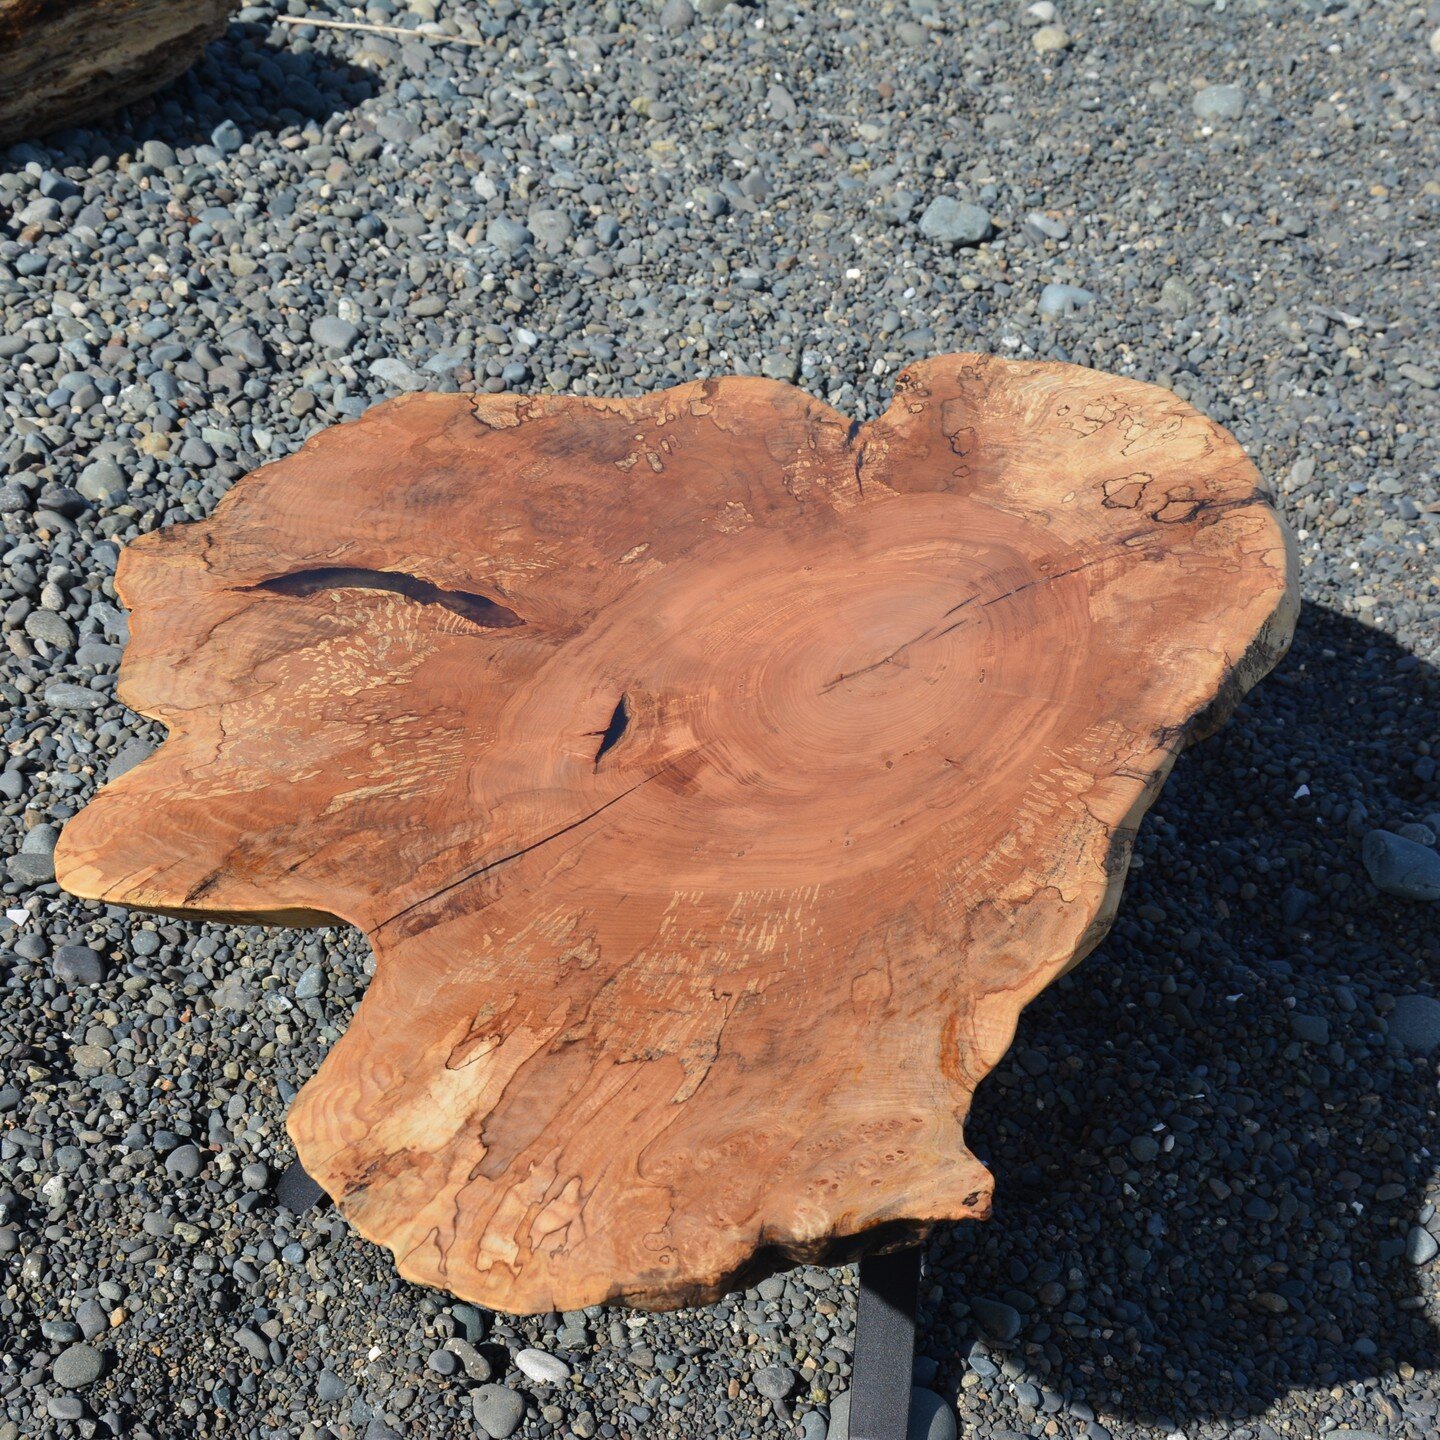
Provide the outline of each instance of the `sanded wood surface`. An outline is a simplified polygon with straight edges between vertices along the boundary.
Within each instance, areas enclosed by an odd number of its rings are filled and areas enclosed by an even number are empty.
[[[296,1100],[288,1123],[302,1161],[363,1234],[392,1248],[405,1275],[505,1311],[539,1311],[611,1300],[660,1307],[702,1301],[796,1259],[835,1260],[920,1237],[936,1222],[987,1214],[993,1181],[963,1143],[972,1092],[1008,1046],[1021,1006],[1098,942],[1114,914],[1135,828],[1182,746],[1215,727],[1287,646],[1296,610],[1287,542],[1245,455],[1226,432],[1166,391],[1072,367],[950,355],[908,368],[885,415],[862,427],[790,386],[756,378],[722,378],[629,400],[415,394],[383,404],[239,482],[210,520],[146,536],[123,554],[117,585],[134,618],[119,693],[171,729],[160,752],[107,787],[63,832],[56,865],[67,889],[115,904],[296,923],[338,916],[368,933],[378,969],[349,1030]]]
[[[40,136],[58,127],[84,123],[154,91],[192,66],[205,46],[221,34],[241,0],[0,0],[0,145]]]

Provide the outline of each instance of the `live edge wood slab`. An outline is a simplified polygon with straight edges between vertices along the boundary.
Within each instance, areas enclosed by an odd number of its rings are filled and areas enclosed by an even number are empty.
[[[993,1180],[963,1142],[972,1092],[1007,1047],[1023,1004],[1095,946],[1113,918],[1135,831],[1181,748],[1215,728],[1286,648],[1297,609],[1287,540],[1246,457],[1227,432],[1166,391],[1079,368],[957,354],[909,367],[883,417],[862,426],[781,382],[725,377],[625,400],[416,394],[385,403],[239,482],[209,520],[145,536],[122,555],[117,587],[134,616],[119,694],[171,732],[158,754],[112,783],[64,829],[56,863],[75,894],[153,910],[293,924],[351,922],[369,935],[378,969],[348,1031],[295,1102],[288,1125],[302,1162],[362,1234],[391,1248],[404,1275],[504,1311],[701,1303],[794,1261],[834,1261],[920,1239],[936,1223],[987,1214]]]

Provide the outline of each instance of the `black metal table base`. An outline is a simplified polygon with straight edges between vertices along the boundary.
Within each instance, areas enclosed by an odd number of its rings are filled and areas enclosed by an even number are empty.
[[[907,1440],[921,1256],[919,1247],[862,1259],[859,1266],[859,1291],[850,1394],[849,1440]]]
[[[850,1393],[849,1440],[907,1440],[921,1256],[919,1247],[865,1258],[859,1263],[859,1290]],[[309,1210],[325,1198],[325,1193],[296,1159],[279,1177],[275,1196],[283,1207],[298,1214]]]
[[[326,1197],[324,1190],[317,1184],[304,1168],[297,1158],[281,1174],[276,1183],[276,1199],[281,1206],[294,1213],[305,1213]]]

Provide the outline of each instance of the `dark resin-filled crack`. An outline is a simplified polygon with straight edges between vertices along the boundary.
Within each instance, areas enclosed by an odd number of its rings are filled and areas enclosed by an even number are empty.
[[[444,589],[413,575],[404,572],[345,567],[316,567],[274,577],[248,588],[282,595],[307,597],[328,589],[367,589],[388,591],[423,604],[436,604],[484,628],[512,628],[524,624],[523,619],[507,607],[478,593]]]

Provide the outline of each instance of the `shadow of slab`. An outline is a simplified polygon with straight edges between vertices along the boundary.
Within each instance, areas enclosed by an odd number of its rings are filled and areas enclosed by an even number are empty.
[[[1407,1049],[1391,1031],[1397,998],[1440,994],[1440,906],[1381,895],[1360,863],[1363,833],[1440,812],[1429,748],[1437,738],[1440,673],[1378,632],[1313,606],[1304,612],[1291,653],[1221,733],[1184,756],[1143,828],[1118,921],[1102,948],[1028,1008],[1009,1056],[979,1090],[967,1138],[998,1175],[994,1223],[956,1227],[931,1248],[930,1281],[940,1289],[922,1322],[919,1351],[939,1361],[938,1387],[954,1397],[971,1362],[982,1372],[1012,1357],[1056,1407],[1084,1399],[1099,1415],[1164,1424],[1256,1415],[1279,1395],[1440,1364],[1438,1341],[1417,1297],[1434,1294],[1437,1276],[1407,1259],[1407,1243],[1429,1250],[1413,1227],[1435,1228],[1436,1059]],[[999,1300],[1009,1343],[987,1339],[976,1310],[996,1329],[995,1312],[974,1299]]]

